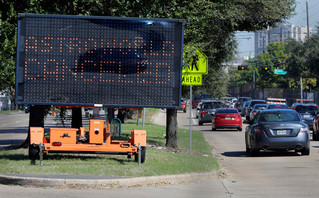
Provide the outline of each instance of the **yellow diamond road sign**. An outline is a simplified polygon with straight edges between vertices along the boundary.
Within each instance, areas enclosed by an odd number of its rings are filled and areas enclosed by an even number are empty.
[[[200,74],[208,74],[208,59],[206,55],[200,51],[201,50],[196,49],[196,56],[192,57],[189,64],[184,66],[182,71],[183,73]]]
[[[186,74],[185,72],[182,76],[182,85],[202,85],[202,74]]]

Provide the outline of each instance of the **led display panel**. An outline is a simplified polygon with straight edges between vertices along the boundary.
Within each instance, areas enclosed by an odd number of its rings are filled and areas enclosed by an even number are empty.
[[[180,106],[181,88],[181,76],[182,54],[184,21],[175,19],[154,19],[111,17],[99,17],[51,15],[19,14],[18,19],[17,65],[16,82],[16,99],[18,104],[68,105],[79,106],[92,106],[145,107],[176,108]]]

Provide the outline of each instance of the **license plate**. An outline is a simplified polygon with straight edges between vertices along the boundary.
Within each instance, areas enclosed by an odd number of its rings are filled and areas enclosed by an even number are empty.
[[[286,130],[277,130],[277,135],[286,135],[287,134]]]
[[[225,120],[230,120],[232,118],[229,117],[225,117]]]
[[[305,115],[302,117],[306,118],[310,118],[310,115]]]

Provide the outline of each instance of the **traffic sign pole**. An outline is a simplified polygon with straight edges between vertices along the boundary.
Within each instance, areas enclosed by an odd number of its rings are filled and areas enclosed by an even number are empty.
[[[190,141],[189,150],[189,154],[192,155],[192,85],[190,85],[190,102],[189,109],[190,107],[189,114],[189,118],[190,122],[189,120],[190,130],[189,128],[190,132]]]

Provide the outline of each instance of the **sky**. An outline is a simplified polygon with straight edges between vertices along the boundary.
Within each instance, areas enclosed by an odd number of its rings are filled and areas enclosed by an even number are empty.
[[[239,45],[238,46],[238,56],[254,56],[254,33],[252,32],[237,32],[236,35],[237,40]],[[286,23],[291,24],[293,24],[297,26],[305,26],[307,25],[306,12],[306,2],[307,0],[296,0],[296,4],[295,15],[290,18]],[[309,25],[312,29],[314,32],[316,26],[319,25],[319,1],[317,0],[308,0],[309,19]]]

